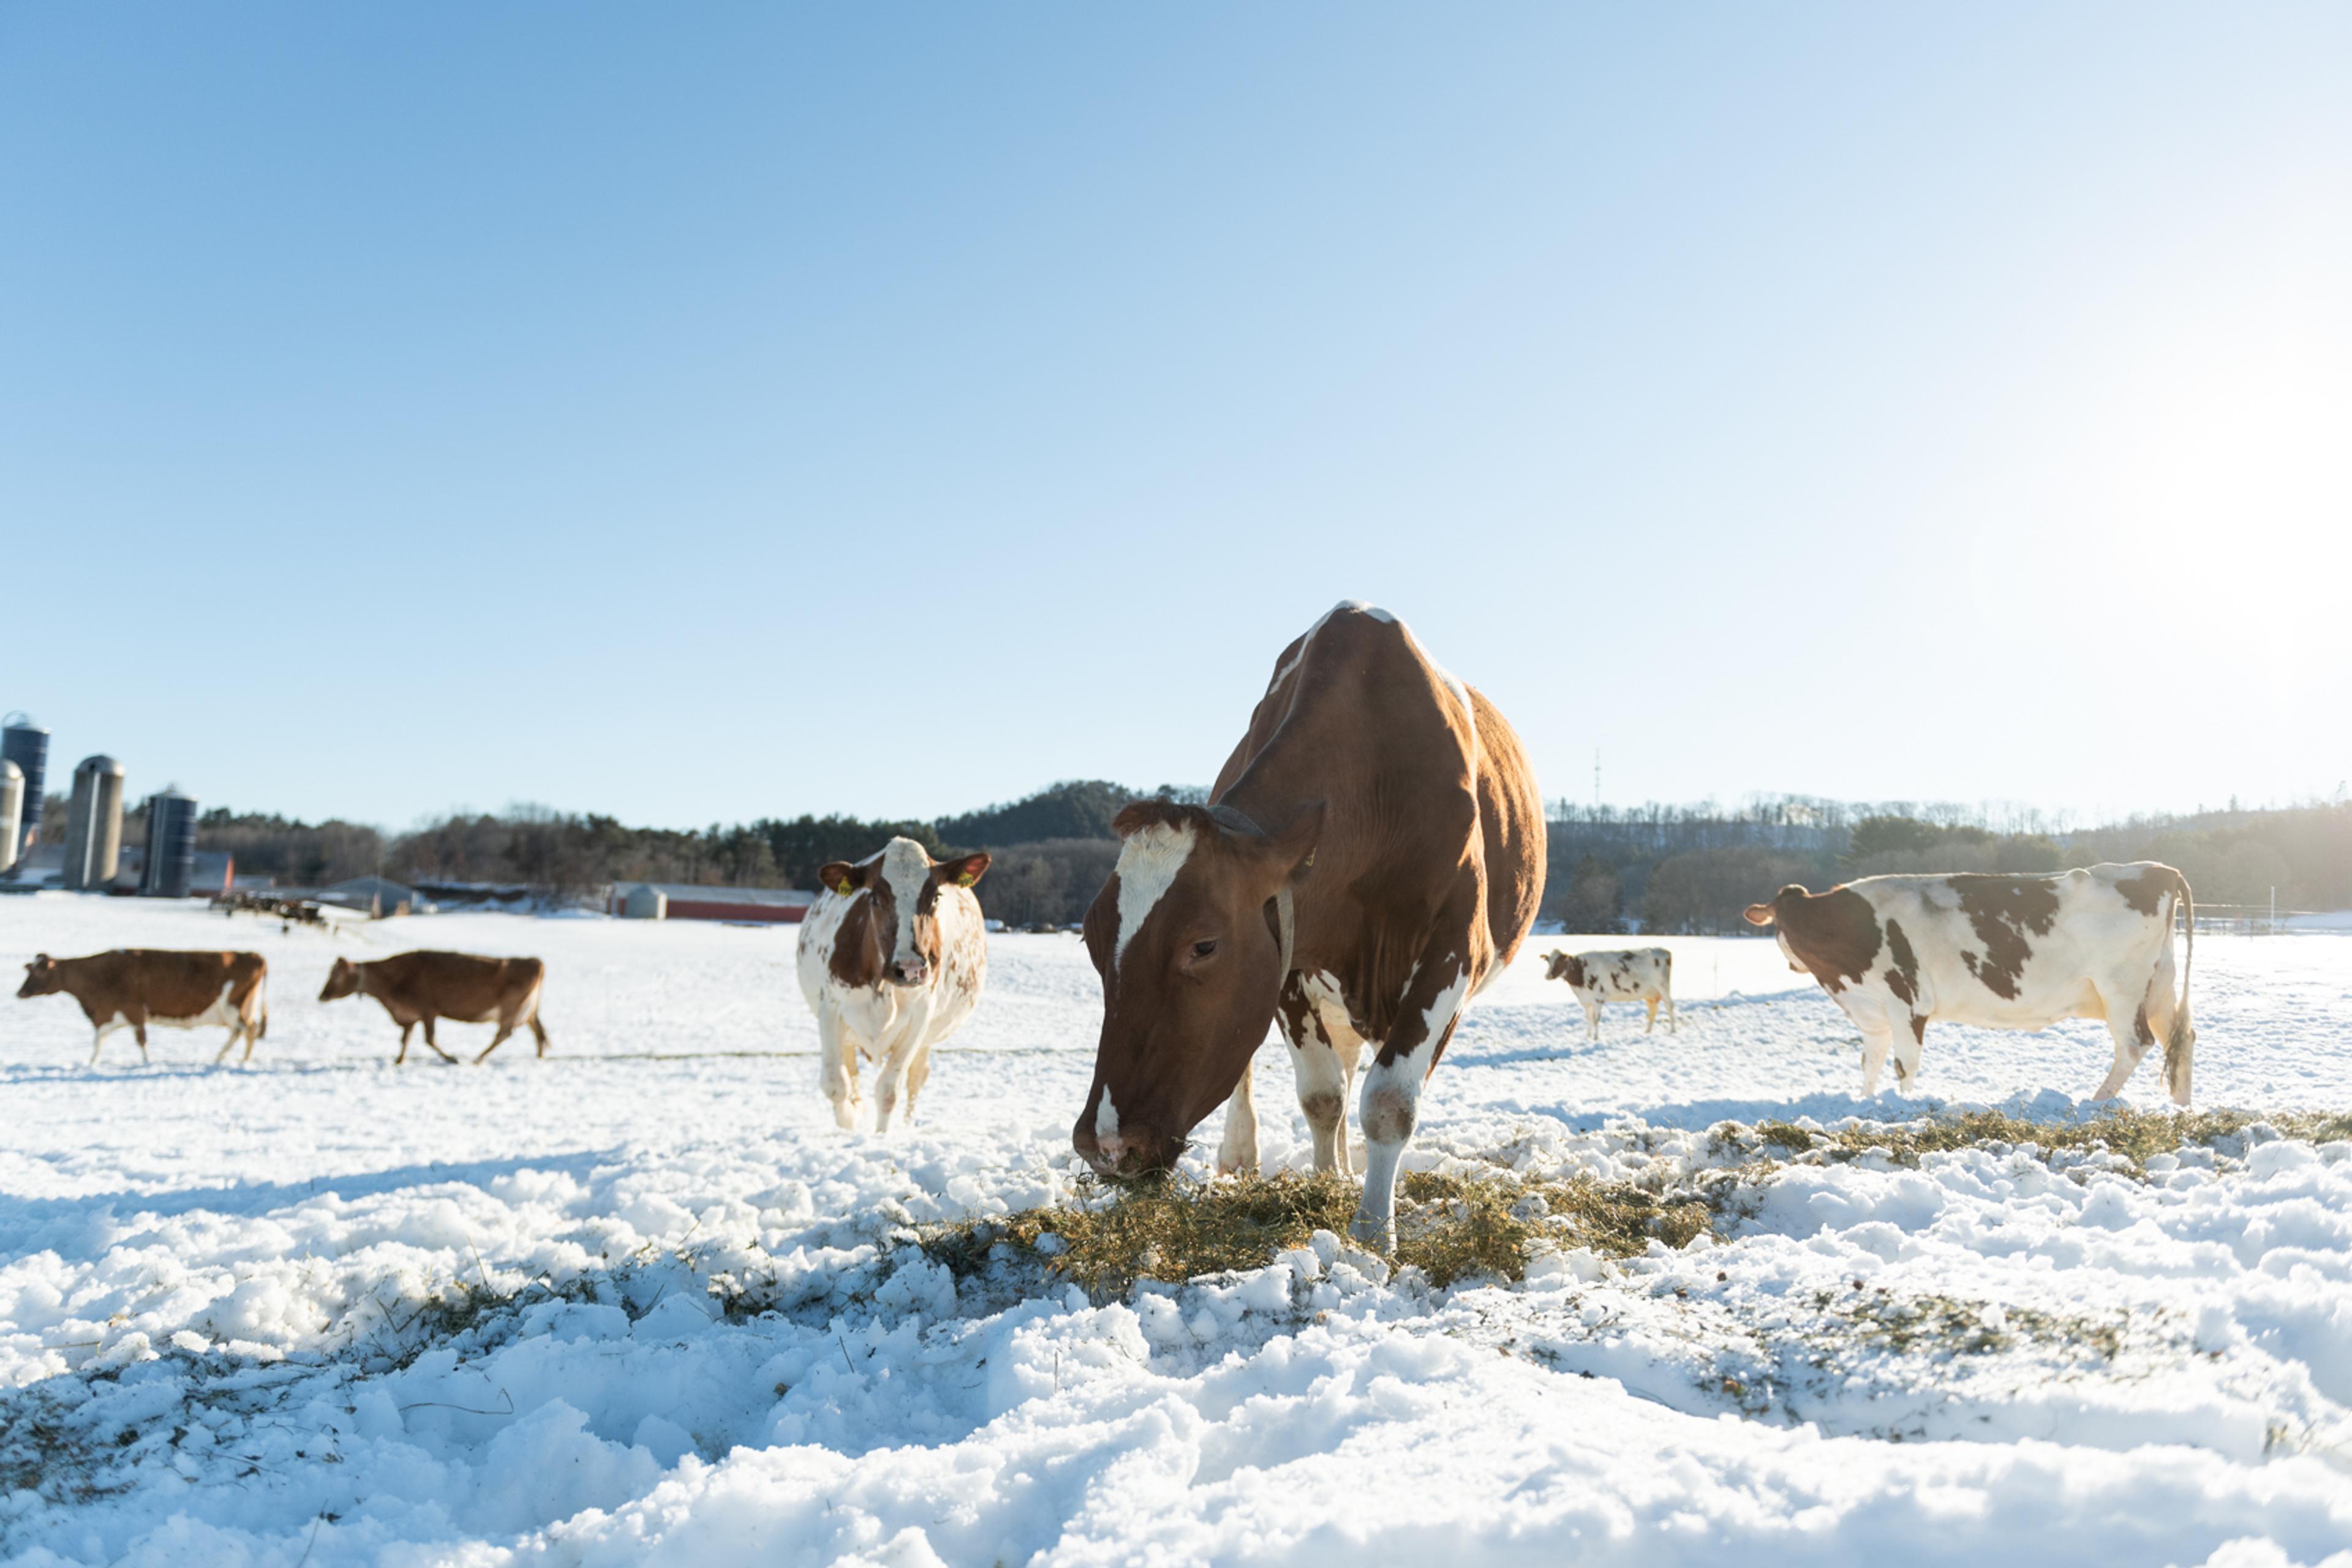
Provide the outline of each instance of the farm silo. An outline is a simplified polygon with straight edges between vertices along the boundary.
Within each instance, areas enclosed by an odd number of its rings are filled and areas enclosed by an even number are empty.
[[[112,881],[119,866],[125,773],[121,764],[110,757],[96,755],[85,759],[76,769],[69,809],[62,884],[68,889],[103,889]]]
[[[24,774],[18,763],[0,758],[0,872],[5,872],[17,860],[24,789]]]
[[[187,898],[193,878],[197,801],[168,787],[146,801],[146,837],[140,891],[145,897]]]
[[[9,714],[0,727],[0,758],[16,764],[23,775],[23,802],[20,819],[23,843],[27,846],[38,837],[45,803],[46,763],[50,733],[20,711]]]

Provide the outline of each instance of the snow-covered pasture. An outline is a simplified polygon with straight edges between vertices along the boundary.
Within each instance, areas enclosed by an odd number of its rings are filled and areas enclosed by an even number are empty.
[[[1088,1081],[1099,992],[1075,937],[995,937],[982,1010],[940,1054],[916,1126],[883,1138],[836,1131],[816,1085],[815,1030],[792,984],[793,930],[467,915],[387,921],[331,935],[145,901],[0,898],[0,958],[142,945],[256,947],[272,964],[270,1030],[251,1068],[210,1068],[211,1037],[155,1033],[152,1068],[119,1036],[93,1071],[87,1026],[65,997],[0,1005],[0,1555],[37,1563],[1039,1563],[1358,1561],[2315,1563],[2352,1547],[2352,1147],[2250,1132],[2130,1172],[2006,1146],[1759,1173],[1716,1240],[1616,1265],[1578,1256],[1538,1262],[1523,1284],[1433,1290],[1328,1239],[1261,1271],[1105,1300],[960,1283],[906,1243],[910,1224],[1034,1206],[1073,1191],[1068,1131]],[[1707,1131],[1727,1119],[1902,1120],[1959,1102],[2065,1119],[2105,1068],[2107,1036],[2090,1021],[2029,1037],[1931,1027],[1919,1100],[1857,1099],[1859,1039],[1769,941],[1673,941],[1682,1034],[1642,1036],[1638,1011],[1610,1013],[1593,1046],[1567,987],[1540,981],[1543,940],[1482,1000],[1432,1082],[1413,1163],[1659,1182],[1738,1158]],[[2198,942],[2199,1104],[2283,1111],[2352,1106],[2352,940],[2315,934]],[[396,1030],[372,1001],[316,1002],[331,957],[415,945],[545,957],[551,1058],[390,1067]],[[1304,1166],[1308,1147],[1279,1048],[1258,1060],[1267,1165]],[[2126,1095],[2154,1110],[2162,1087],[2146,1064]],[[490,1031],[446,1026],[453,1050]]]

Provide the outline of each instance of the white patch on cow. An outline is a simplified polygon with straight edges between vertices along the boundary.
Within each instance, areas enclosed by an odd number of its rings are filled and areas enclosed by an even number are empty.
[[[892,891],[897,906],[897,928],[891,934],[891,963],[908,963],[918,956],[913,938],[915,911],[925,884],[931,873],[931,864],[925,851],[911,840],[898,837],[889,841],[881,855],[881,874]]]
[[[1153,909],[1169,889],[1196,846],[1196,834],[1192,826],[1153,823],[1127,837],[1114,871],[1119,881],[1118,910],[1118,923],[1114,947],[1112,970],[1118,969],[1126,948]]]
[[[1107,1142],[1118,1138],[1119,1120],[1109,1089],[1105,1084],[1101,1096],[1095,1121],[1098,1142]]]

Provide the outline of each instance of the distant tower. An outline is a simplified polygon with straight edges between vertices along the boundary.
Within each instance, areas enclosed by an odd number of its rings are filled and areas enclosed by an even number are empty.
[[[46,763],[50,732],[36,724],[22,711],[8,714],[0,729],[0,758],[16,764],[23,775],[23,803],[20,819],[23,847],[28,847],[37,839],[46,796]]]
[[[144,897],[187,898],[193,879],[197,801],[169,787],[146,801],[146,839],[140,891]]]
[[[18,763],[0,758],[0,874],[13,867],[17,859],[24,791],[24,775]]]
[[[121,764],[110,757],[96,755],[85,759],[76,769],[69,810],[62,885],[68,889],[104,890],[119,869],[125,773]]]

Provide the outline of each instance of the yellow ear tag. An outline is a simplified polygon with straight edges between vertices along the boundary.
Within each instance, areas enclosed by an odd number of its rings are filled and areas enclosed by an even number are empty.
[[[853,886],[849,879],[845,878],[835,886],[835,892],[844,895],[849,895],[853,890]]]
[[[976,877],[971,873],[967,871],[959,875],[957,881],[957,886],[969,889],[975,884]]]

